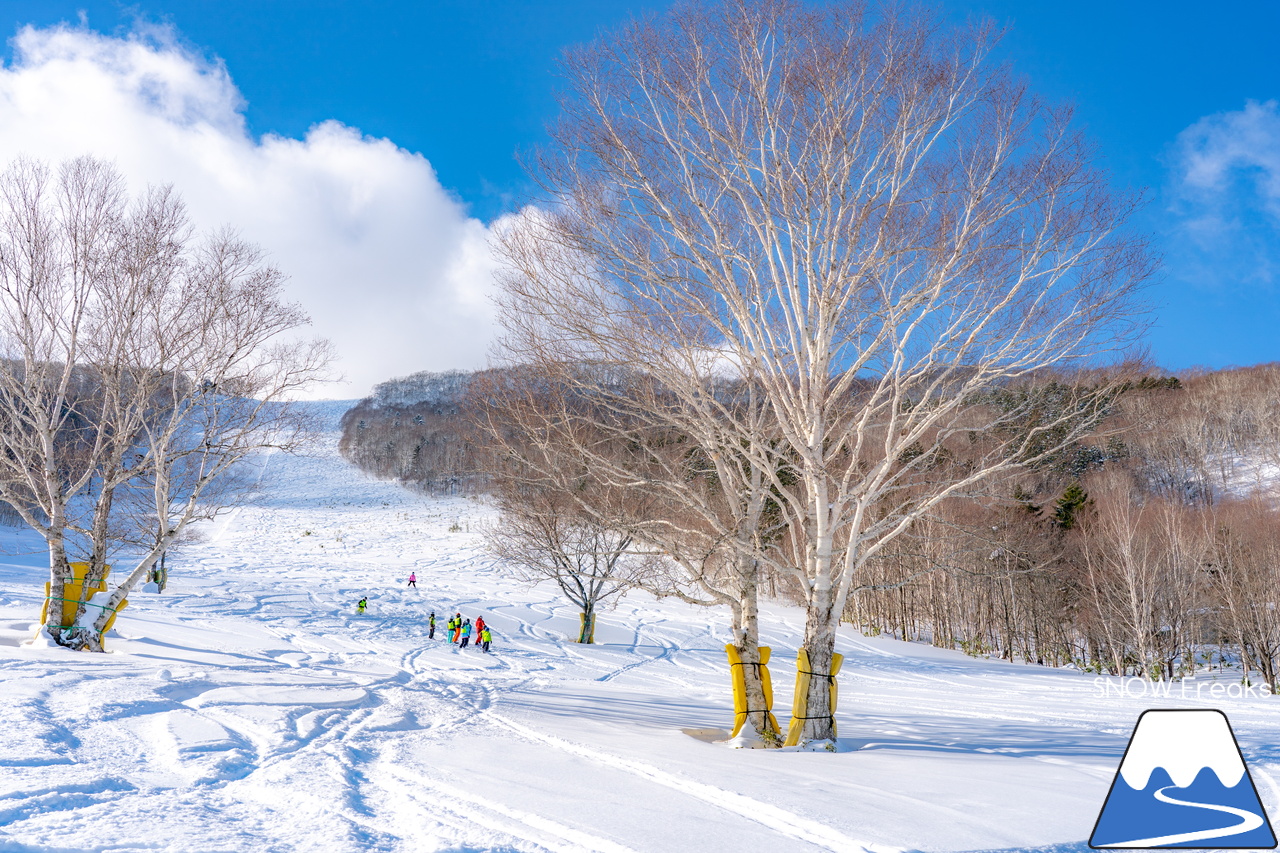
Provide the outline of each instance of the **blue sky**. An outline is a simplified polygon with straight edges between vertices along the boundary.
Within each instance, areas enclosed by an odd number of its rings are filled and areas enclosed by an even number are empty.
[[[211,2],[144,1],[137,3],[0,0],[0,29],[10,38],[25,24],[43,30],[64,21],[107,38],[127,39],[140,21],[170,25],[169,50],[195,64],[204,86],[195,97],[217,126],[244,117],[245,153],[268,134],[282,140],[269,157],[291,157],[303,183],[334,182],[335,157],[372,157],[386,168],[384,209],[400,205],[462,241],[480,239],[477,229],[517,207],[527,189],[514,152],[538,141],[555,110],[553,63],[559,49],[634,15],[666,4],[616,0],[353,2],[242,0]],[[1075,0],[1067,4],[1026,0],[939,0],[931,5],[955,19],[985,14],[1012,26],[999,52],[1046,98],[1073,102],[1118,185],[1146,188],[1150,202],[1140,221],[1167,258],[1164,278],[1149,294],[1157,310],[1149,344],[1157,362],[1174,369],[1280,360],[1280,41],[1280,2],[1245,0],[1229,3]],[[423,333],[445,341],[359,368],[358,393],[376,372],[477,366],[483,357],[444,328]],[[477,251],[457,253],[431,273],[478,325],[484,321],[462,278],[485,275]],[[138,168],[147,180],[172,179],[196,206],[214,191],[177,163],[172,178],[160,173],[158,154]],[[5,60],[12,71],[88,48],[67,48],[10,47]],[[248,230],[269,247],[278,239],[282,264],[305,249],[299,240],[261,221]],[[352,270],[361,251],[388,251],[354,233],[376,227],[354,215],[350,221],[329,224],[351,240]],[[52,122],[30,111],[14,118],[4,157],[25,139],[22,122]],[[410,280],[434,261],[413,256],[383,275]],[[317,325],[325,332],[323,300],[337,300],[340,282],[317,298]],[[327,119],[341,123],[328,140],[307,136]],[[209,217],[240,215],[235,206],[209,204]],[[414,201],[395,188],[421,184],[423,196]],[[384,137],[402,151],[398,156],[370,142]],[[288,172],[274,159],[262,174]],[[366,142],[339,136],[356,128]],[[126,145],[138,137],[125,134],[111,144]]]

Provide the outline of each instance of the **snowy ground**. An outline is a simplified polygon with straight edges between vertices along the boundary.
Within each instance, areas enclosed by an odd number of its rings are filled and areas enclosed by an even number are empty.
[[[839,754],[732,750],[682,730],[724,728],[731,720],[723,614],[634,595],[604,617],[594,648],[573,644],[577,616],[546,587],[530,588],[505,575],[477,546],[486,509],[470,499],[429,500],[362,476],[331,452],[319,458],[270,457],[265,463],[258,500],[210,526],[205,539],[174,559],[166,594],[135,593],[104,656],[28,647],[45,580],[30,536],[7,530],[0,565],[0,851],[270,851],[635,851],[996,850],[1083,851],[1137,715],[1147,707],[1218,707],[1227,711],[1268,811],[1280,814],[1280,699],[1211,696],[1203,680],[1162,699],[1129,682],[1130,697],[1107,695],[1093,676],[999,662],[843,631]],[[765,641],[773,646],[778,715],[785,726],[802,614],[780,604],[764,609]],[[496,629],[492,655],[426,639],[429,610],[485,617]],[[353,604],[366,593],[370,612],[356,616]],[[418,572],[419,590],[404,587],[410,570]]]
[[[1210,460],[1215,472],[1221,476],[1223,493],[1234,498],[1247,498],[1253,496],[1260,496],[1273,506],[1280,506],[1280,467],[1274,463],[1257,457],[1233,457],[1226,460]]]

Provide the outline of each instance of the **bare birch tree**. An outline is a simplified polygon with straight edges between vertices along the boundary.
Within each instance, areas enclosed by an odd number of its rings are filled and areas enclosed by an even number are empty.
[[[1188,527],[1201,520],[1200,533],[1212,551],[1208,572],[1217,595],[1212,619],[1223,638],[1236,642],[1246,680],[1255,670],[1273,694],[1280,692],[1280,579],[1280,545],[1276,536],[1278,527],[1275,508],[1258,499],[1240,502],[1229,502],[1212,509],[1202,510],[1203,519],[1189,519]]]
[[[322,376],[329,357],[325,342],[278,343],[278,336],[306,324],[305,314],[282,299],[283,274],[264,262],[260,251],[226,232],[195,241],[181,202],[170,188],[152,188],[131,201],[121,177],[105,162],[79,157],[54,170],[34,161],[17,161],[0,178],[0,421],[0,497],[48,542],[51,605],[44,628],[56,642],[75,648],[99,649],[104,626],[126,596],[191,521],[210,516],[235,495],[223,489],[227,470],[256,450],[296,445],[304,426],[284,399]],[[61,624],[70,562],[78,558],[89,564],[73,625]],[[137,557],[136,565],[118,574],[105,600],[90,601],[93,583],[104,580],[108,558],[129,553]]]
[[[624,531],[609,529],[581,511],[561,493],[549,490],[529,494],[518,488],[499,497],[500,517],[486,532],[486,543],[490,551],[507,562],[523,580],[534,583],[551,581],[580,612],[579,643],[593,643],[599,610],[644,583],[653,570],[653,555],[638,552],[634,538]]]
[[[1154,681],[1178,677],[1178,659],[1189,646],[1195,617],[1206,607],[1198,568],[1210,561],[1206,543],[1197,541],[1195,520],[1182,504],[1158,498],[1144,501],[1132,489],[1128,476],[1114,476],[1099,495],[1097,518],[1090,521],[1088,535],[1081,539],[1081,552],[1092,606],[1096,610],[1117,672],[1146,676]],[[1182,661],[1183,666],[1190,670],[1194,662]]]
[[[795,528],[791,553],[777,567],[794,577],[806,599],[805,647],[814,676],[800,713],[805,741],[834,737],[827,678],[840,614],[864,567],[923,515],[948,499],[977,489],[991,476],[1061,447],[1090,425],[1110,396],[1105,384],[1059,387],[1052,408],[1036,385],[1047,367],[1085,365],[1124,348],[1133,335],[1132,297],[1154,266],[1144,242],[1124,230],[1135,200],[1111,190],[1064,109],[1045,107],[987,57],[997,35],[988,24],[950,30],[924,14],[843,2],[811,10],[789,0],[732,1],[714,6],[682,5],[665,17],[633,24],[565,56],[563,114],[535,168],[548,194],[548,206],[513,223],[502,235],[508,358],[542,364],[609,362],[668,378],[708,353],[758,383],[795,481],[771,481]],[[748,436],[739,445],[761,472],[776,472],[777,451]],[[947,463],[955,442],[971,442],[966,467]]]
[[[554,496],[597,525],[623,532],[641,548],[667,556],[669,571],[649,571],[635,583],[660,596],[674,596],[698,606],[726,606],[732,613],[732,643],[741,662],[749,714],[746,720],[762,744],[780,743],[766,704],[759,640],[759,594],[765,549],[773,548],[787,526],[771,493],[772,481],[754,462],[768,454],[743,452],[741,442],[768,444],[767,413],[748,381],[727,379],[707,371],[707,359],[694,356],[641,372],[609,369],[578,362],[541,362],[536,370],[524,367],[498,372],[474,386],[482,406],[477,414],[496,454],[490,465],[502,494],[518,493],[525,502]]]

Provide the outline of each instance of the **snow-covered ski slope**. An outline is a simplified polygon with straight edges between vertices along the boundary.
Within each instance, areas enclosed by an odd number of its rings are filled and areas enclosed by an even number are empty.
[[[356,851],[718,851],[1000,850],[1083,851],[1135,721],[1145,707],[1221,708],[1228,714],[1267,809],[1280,813],[1280,699],[1195,697],[1179,698],[1105,696],[1092,675],[991,661],[843,630],[839,754],[733,750],[681,730],[724,728],[731,720],[725,614],[634,594],[602,617],[595,648],[575,645],[577,615],[548,588],[517,583],[480,550],[477,532],[489,513],[469,499],[427,499],[359,474],[332,450],[341,406],[329,404],[329,448],[313,459],[276,455],[264,460],[257,500],[207,527],[204,540],[174,557],[166,594],[134,593],[104,656],[20,645],[31,636],[43,589],[42,559],[29,535],[6,530],[0,568],[0,851],[191,851],[197,853]],[[763,618],[765,641],[773,646],[778,715],[785,725],[803,614],[793,607],[768,605]],[[483,616],[495,629],[492,655],[427,638],[426,615]],[[369,596],[369,613],[354,613],[360,596]],[[404,587],[415,570],[419,589]]]

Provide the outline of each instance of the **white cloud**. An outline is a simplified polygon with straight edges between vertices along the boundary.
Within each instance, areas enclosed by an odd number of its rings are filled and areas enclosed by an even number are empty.
[[[1244,176],[1265,201],[1272,214],[1280,218],[1280,103],[1274,100],[1263,103],[1249,101],[1243,110],[1218,114],[1203,118],[1179,135],[1184,182],[1188,188],[1203,192],[1218,193],[1226,191],[1237,177]]]
[[[1274,283],[1280,272],[1280,103],[1248,101],[1244,109],[1206,116],[1179,134],[1174,154],[1175,180],[1172,199],[1181,241],[1173,250],[1174,259],[1184,266],[1184,276],[1215,284]]]
[[[65,26],[46,29],[23,28],[14,39],[14,62],[0,70],[0,163],[22,154],[53,162],[85,153],[114,160],[136,191],[148,183],[172,183],[184,197],[199,228],[229,224],[263,247],[291,279],[291,294],[312,315],[313,331],[335,342],[348,383],[320,389],[321,396],[361,396],[382,379],[428,369],[482,367],[494,324],[488,299],[492,267],[487,247],[487,229],[446,192],[427,159],[332,120],[320,122],[301,140],[269,135],[254,140],[245,129],[243,99],[225,67],[181,47],[170,31],[149,29],[119,39]]]

